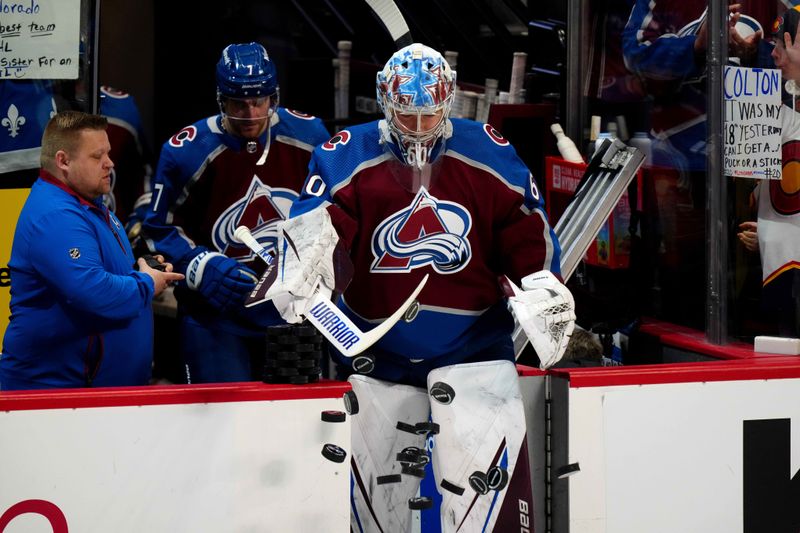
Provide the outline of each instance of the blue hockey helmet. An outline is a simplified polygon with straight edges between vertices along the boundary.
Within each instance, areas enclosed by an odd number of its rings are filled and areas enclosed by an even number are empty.
[[[219,96],[229,98],[249,98],[275,95],[278,91],[277,76],[275,65],[270,59],[267,52],[263,46],[255,42],[244,44],[230,44],[223,50],[222,55],[216,67],[216,79]]]
[[[440,53],[420,43],[414,43],[399,50],[390,58],[382,70],[378,72],[376,82],[377,100],[385,116],[389,132],[397,143],[406,163],[420,167],[429,162],[434,148],[445,132],[456,89],[456,74]]]

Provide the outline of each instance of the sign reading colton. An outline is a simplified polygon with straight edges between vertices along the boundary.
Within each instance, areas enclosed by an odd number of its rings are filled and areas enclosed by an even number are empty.
[[[780,179],[782,166],[781,147],[781,75],[779,70],[773,69],[747,68],[727,66],[724,73],[725,120],[724,135],[724,163],[725,175],[731,176],[764,179]]]

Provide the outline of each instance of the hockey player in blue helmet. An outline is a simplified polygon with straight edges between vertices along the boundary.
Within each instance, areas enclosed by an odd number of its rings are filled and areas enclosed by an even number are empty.
[[[394,149],[399,151],[401,159],[406,163],[419,168],[434,161],[443,148],[442,139],[448,126],[448,120],[456,88],[456,74],[440,54],[426,46],[418,45],[405,48],[394,54],[377,75],[376,89],[378,103],[385,116],[388,132],[394,142]]]
[[[268,121],[278,107],[279,90],[275,66],[262,45],[255,43],[230,45],[225,48],[216,67],[217,99],[223,119],[223,125],[228,132],[249,139],[254,139],[263,133],[268,126]]]
[[[264,268],[264,263],[234,237],[234,229],[245,225],[260,243],[271,251],[275,247],[277,223],[288,217],[290,206],[299,195],[313,148],[328,139],[328,133],[318,118],[278,106],[278,85],[275,66],[263,46],[256,42],[225,46],[216,67],[215,74],[220,114],[202,119],[180,130],[164,144],[153,184],[152,199],[143,226],[148,247],[170,258],[177,270],[187,274],[187,282],[175,288],[181,339],[180,348],[187,381],[194,383],[243,381],[260,378],[258,361],[264,358],[265,346],[265,327],[284,322],[272,304],[246,309],[243,304]]]

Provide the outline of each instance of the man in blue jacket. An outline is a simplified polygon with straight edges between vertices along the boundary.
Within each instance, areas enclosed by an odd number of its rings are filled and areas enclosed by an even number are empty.
[[[152,354],[152,323],[151,300],[172,282],[184,278],[168,264],[163,265],[164,271],[152,268],[141,258],[136,262],[120,221],[103,205],[102,196],[110,191],[112,163],[109,157],[110,146],[106,131],[107,121],[104,117],[68,110],[52,117],[42,136],[40,176],[33,186],[18,220],[9,265],[11,272],[11,315],[0,358],[0,390],[100,386],[144,385],[149,382]]]

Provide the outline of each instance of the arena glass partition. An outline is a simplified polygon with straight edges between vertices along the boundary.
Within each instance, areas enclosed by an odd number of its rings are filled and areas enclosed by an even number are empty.
[[[750,193],[760,180],[757,170],[766,160],[776,163],[777,138],[744,138],[738,133],[751,126],[770,129],[777,123],[762,124],[746,114],[748,108],[763,113],[774,109],[775,95],[761,95],[748,105],[745,95],[725,95],[725,75],[732,84],[738,67],[757,69],[773,68],[771,36],[773,21],[792,1],[742,1],[737,33],[743,38],[760,30],[764,39],[751,49],[729,44],[727,2],[673,1],[574,0],[568,6],[568,75],[565,96],[566,132],[580,143],[588,159],[597,137],[615,136],[645,151],[647,158],[640,177],[628,192],[627,205],[621,205],[598,237],[597,243],[570,284],[577,302],[579,324],[603,331],[634,331],[643,317],[705,332],[708,343],[752,342],[755,335],[778,335],[775,314],[763,301],[761,265],[758,252],[748,251],[739,240],[740,224],[754,219]],[[772,143],[755,150],[755,142]]]

